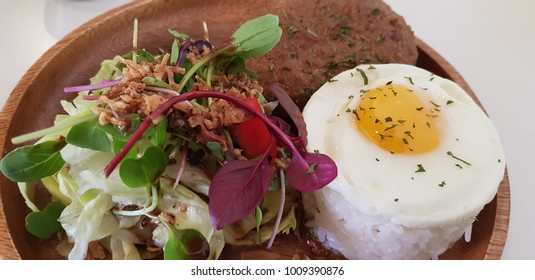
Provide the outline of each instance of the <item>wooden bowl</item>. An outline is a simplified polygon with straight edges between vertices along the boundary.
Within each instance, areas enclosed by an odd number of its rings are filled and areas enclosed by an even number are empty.
[[[62,90],[66,86],[85,84],[98,69],[102,60],[127,52],[131,49],[131,34],[133,18],[138,18],[141,23],[139,30],[139,45],[155,52],[159,47],[170,45],[170,37],[167,31],[169,27],[178,26],[193,37],[202,38],[202,17],[208,17],[212,20],[211,27],[211,34],[230,34],[238,25],[241,17],[236,15],[236,8],[251,9],[248,5],[239,4],[240,0],[232,1],[214,1],[209,12],[205,10],[207,4],[202,1],[166,1],[146,0],[133,2],[104,14],[85,24],[65,37],[44,54],[24,76],[13,91],[0,115],[0,148],[3,156],[16,147],[9,140],[18,135],[50,126],[55,115],[62,111],[59,100],[67,98]],[[55,250],[55,240],[41,240],[33,236],[25,230],[24,217],[30,212],[18,190],[17,185],[0,175],[0,259],[57,259],[61,258]],[[473,228],[472,242],[468,243],[461,240],[440,257],[444,259],[500,259],[507,235],[510,205],[509,182],[506,172],[495,199],[485,207],[478,216]],[[263,248],[233,249],[226,250],[223,257],[242,259],[291,259],[298,252],[308,253],[307,245],[299,242],[293,237],[279,239],[272,251]],[[463,79],[453,67],[431,48],[422,41],[418,41],[419,58],[417,65],[456,82],[468,92],[477,102],[477,98]],[[195,20],[191,16],[181,21],[179,16],[185,14],[198,14]]]

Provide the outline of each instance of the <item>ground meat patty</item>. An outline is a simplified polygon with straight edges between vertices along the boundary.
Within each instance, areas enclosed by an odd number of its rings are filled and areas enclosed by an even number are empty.
[[[315,1],[293,0],[280,0],[273,3],[258,13],[278,14],[283,34],[279,43],[268,55],[248,61],[248,67],[257,73],[261,84],[266,88],[265,94],[268,99],[272,99],[268,86],[275,82],[280,84],[302,109],[312,93],[337,73],[363,63],[386,63],[390,62],[416,64],[417,51],[414,34],[402,17],[392,11],[387,4],[379,0],[327,0]]]

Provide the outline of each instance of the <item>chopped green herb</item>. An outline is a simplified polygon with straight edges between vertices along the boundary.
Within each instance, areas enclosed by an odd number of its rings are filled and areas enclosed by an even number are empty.
[[[399,198],[395,198],[394,201],[397,202],[399,201]]]
[[[381,10],[379,8],[375,8],[373,9],[372,9],[371,13],[373,16],[377,16],[377,15],[381,14]]]
[[[377,68],[375,67],[374,66],[370,64],[368,67],[368,70],[374,70]]]
[[[386,131],[394,128],[398,126],[398,124],[392,124],[392,125],[384,129],[384,131]]]
[[[426,122],[426,125],[429,129],[431,126],[432,125],[428,122]]]
[[[448,151],[447,154],[448,155],[455,159],[460,161],[465,164],[469,166],[472,164],[456,156],[450,151]]]
[[[432,101],[430,101],[431,104],[438,108],[439,107],[441,106]]]
[[[463,167],[459,164],[455,164],[455,166],[460,167],[458,168],[463,169]]]
[[[352,112],[356,117],[359,122],[361,120],[359,115],[357,114],[359,113],[355,110],[352,111]]]
[[[393,138],[393,136],[391,135],[387,135],[379,133],[378,135],[379,135],[381,139],[379,140],[382,141],[387,138]]]
[[[329,83],[339,81],[336,79],[332,79],[332,78],[328,80]]]
[[[363,79],[364,85],[367,85],[368,83],[368,78],[364,70],[360,69],[361,68],[356,68],[356,69],[361,75]]]
[[[319,153],[321,152],[317,149],[314,149],[314,153],[318,154]]]
[[[387,85],[391,85],[393,81],[390,81],[385,84]]]
[[[350,30],[351,32],[352,28],[351,26],[341,26],[340,28],[341,32],[343,35],[347,35],[349,32]]]
[[[386,117],[385,120],[385,122],[392,122],[392,118],[390,117]]]
[[[501,159],[498,159],[498,163],[501,163],[502,162]]]
[[[414,172],[417,173],[426,172],[426,171],[423,166],[422,164],[417,164],[418,169]]]
[[[377,158],[374,159],[378,162],[381,161]]]
[[[354,95],[351,95],[347,98],[352,99],[354,98]]]
[[[406,145],[408,145],[408,142],[406,138],[402,138],[403,143]]]
[[[423,110],[423,107],[420,107],[416,108],[417,111],[419,111]]]
[[[444,187],[446,185],[445,181],[442,181],[439,185],[440,187]]]
[[[295,26],[291,25],[289,26],[288,27],[288,34],[290,37],[295,33],[299,31]]]
[[[446,103],[446,105],[450,105],[451,104],[455,102],[451,100],[450,101],[449,99]]]
[[[410,137],[411,139],[415,139],[414,138],[411,133],[411,131],[405,131],[404,133]]]
[[[405,77],[409,82],[411,85],[414,85],[412,78],[410,76],[406,76],[408,77]]]
[[[372,60],[370,58],[366,57],[363,58],[358,61],[362,64],[368,64],[372,62]]]

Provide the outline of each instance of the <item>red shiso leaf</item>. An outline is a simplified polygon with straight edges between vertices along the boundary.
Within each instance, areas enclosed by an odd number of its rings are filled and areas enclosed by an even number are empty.
[[[237,160],[231,161],[224,165],[215,175],[212,181],[209,191],[209,210],[213,226],[217,229],[221,229],[234,222],[239,220],[254,210],[266,193],[268,185],[272,172],[272,168],[265,158],[262,160]]]
[[[281,107],[285,110],[297,129],[298,135],[300,139],[300,144],[304,147],[306,147],[308,142],[307,139],[308,134],[305,121],[300,110],[294,102],[289,96],[283,88],[276,84],[272,84],[270,88],[277,98]]]
[[[326,155],[313,153],[306,153],[302,155],[293,154],[292,159],[288,167],[287,172],[288,181],[290,185],[301,192],[310,192],[322,188],[336,178],[338,173],[336,165],[332,159]]]

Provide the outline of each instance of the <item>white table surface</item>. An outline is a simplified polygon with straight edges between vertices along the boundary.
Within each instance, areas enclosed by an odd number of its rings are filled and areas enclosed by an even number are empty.
[[[533,107],[535,109],[535,53],[535,1],[527,0],[437,0],[433,1],[419,0],[385,0],[396,11],[403,16],[416,35],[436,50],[458,70],[476,94],[500,132],[507,159],[511,190],[511,207],[510,228],[502,259],[535,259],[535,243],[532,238],[535,233],[534,203],[535,197],[535,136]],[[57,41],[83,23],[106,11],[129,1],[124,0],[0,0],[0,106],[3,106],[18,81],[38,58]]]

